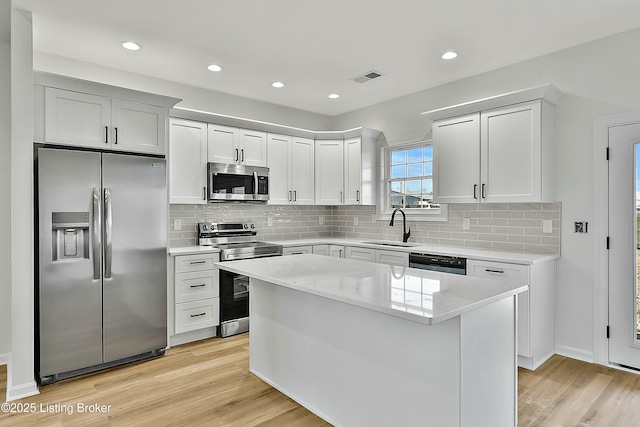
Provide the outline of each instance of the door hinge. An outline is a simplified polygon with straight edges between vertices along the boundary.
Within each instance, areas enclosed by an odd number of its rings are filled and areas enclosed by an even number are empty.
[[[608,235],[606,238],[606,248],[607,250],[610,249],[610,239]]]
[[[610,337],[610,328],[608,324],[606,327],[606,338],[609,339]]]
[[[609,158],[610,154],[609,147],[607,147],[606,150],[606,160],[608,161],[610,157]]]

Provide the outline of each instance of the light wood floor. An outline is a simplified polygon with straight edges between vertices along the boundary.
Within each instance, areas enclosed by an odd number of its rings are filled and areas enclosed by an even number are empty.
[[[172,348],[164,357],[60,382],[41,388],[41,394],[14,403],[35,403],[36,413],[22,414],[0,413],[0,426],[109,426],[275,426],[329,426],[325,422],[249,373],[248,368],[248,333],[230,338],[207,340]],[[555,356],[534,372],[519,370],[519,426],[640,426],[640,375],[620,371],[559,356]],[[109,412],[104,414],[77,413],[77,403],[111,405]],[[74,410],[73,414],[40,412],[40,405],[66,405]],[[5,400],[6,368],[0,367],[0,400]]]

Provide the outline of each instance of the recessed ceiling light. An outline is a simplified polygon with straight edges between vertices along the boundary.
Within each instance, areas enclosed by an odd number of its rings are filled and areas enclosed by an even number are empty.
[[[338,94],[333,93],[327,96],[331,99],[336,99],[340,97],[340,95]]]
[[[452,51],[448,51],[442,54],[442,59],[449,60],[456,58],[458,55],[456,52]]]
[[[223,68],[218,65],[214,64],[207,66],[208,70],[209,70],[213,72],[218,72],[222,70],[222,69]]]
[[[122,47],[128,50],[135,51],[140,50],[142,46],[134,42],[128,41],[124,41],[120,43]]]
[[[275,82],[273,82],[272,85],[274,88],[281,88],[285,86],[284,83],[277,81]]]

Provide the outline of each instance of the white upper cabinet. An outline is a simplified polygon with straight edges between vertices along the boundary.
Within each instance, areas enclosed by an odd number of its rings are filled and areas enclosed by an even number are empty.
[[[433,125],[434,165],[434,200],[440,203],[508,202],[553,202],[552,178],[553,172],[553,106],[541,99],[501,108],[435,121]]]
[[[292,137],[291,143],[290,170],[290,187],[293,192],[293,204],[313,205],[315,202],[315,187],[314,183],[315,175],[315,145],[314,140],[305,138],[296,137]]]
[[[435,201],[441,203],[515,202],[553,202],[554,142],[554,105],[563,94],[552,84],[518,91],[421,113],[433,121],[434,170],[433,180]]]
[[[267,156],[269,171],[269,187],[270,191],[269,204],[295,204],[310,205],[314,204],[314,141],[310,139],[282,135],[268,134],[267,141]]]
[[[344,168],[345,180],[344,184],[345,192],[345,204],[353,205],[362,203],[362,146],[361,137],[344,140]]]
[[[339,205],[344,204],[344,140],[316,140],[315,145],[315,201],[317,205]]]
[[[249,166],[261,166],[263,167],[267,165],[267,133],[212,124],[208,124],[208,162],[239,164]]]
[[[434,199],[441,203],[472,203],[477,201],[480,172],[480,140],[479,114],[472,114],[466,116],[434,122],[432,127],[433,135],[434,156],[433,165]]]
[[[156,154],[165,154],[168,108],[117,99],[91,94],[49,87],[44,88],[44,142],[49,143],[133,152]]]
[[[112,149],[158,154],[165,154],[167,110],[159,107],[114,99],[111,103],[111,119],[113,130]]]
[[[171,118],[170,123],[169,156],[169,169],[170,203],[181,204],[207,204],[206,196],[207,174],[207,123]]]

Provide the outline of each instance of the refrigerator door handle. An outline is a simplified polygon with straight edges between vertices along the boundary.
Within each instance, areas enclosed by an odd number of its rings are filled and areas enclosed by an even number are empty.
[[[92,216],[93,214],[92,235],[93,243],[92,250],[94,279],[101,279],[101,220],[100,197],[100,188],[94,186],[93,191],[93,209]]]
[[[104,234],[105,232],[105,257],[104,278],[111,278],[112,256],[112,218],[111,195],[109,188],[104,188],[104,199],[105,221]]]

